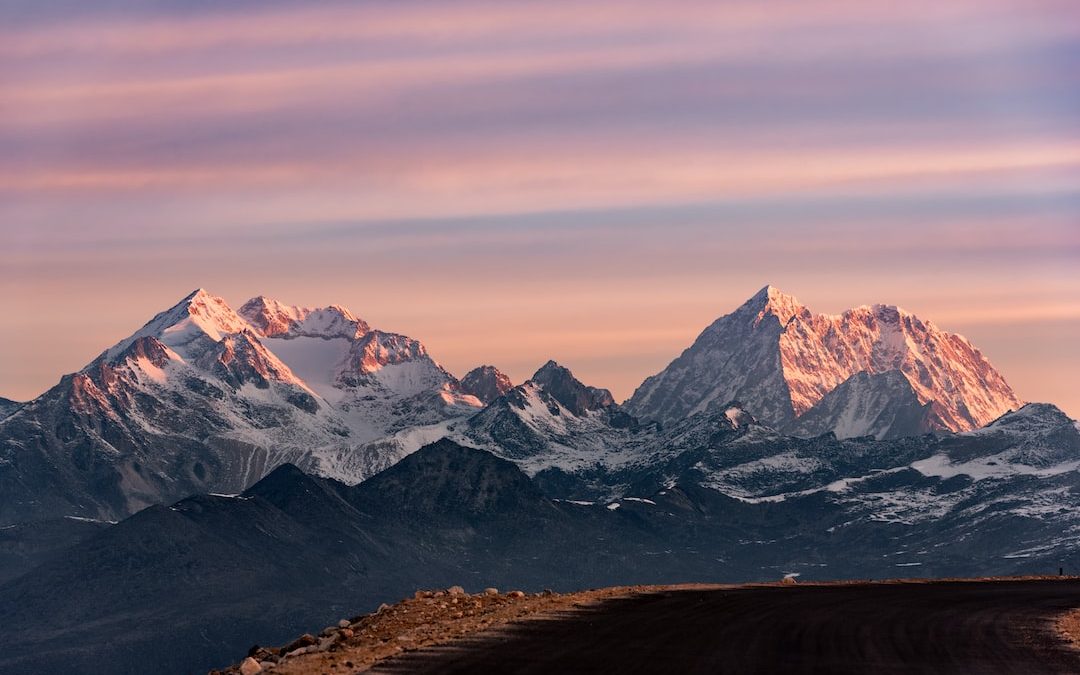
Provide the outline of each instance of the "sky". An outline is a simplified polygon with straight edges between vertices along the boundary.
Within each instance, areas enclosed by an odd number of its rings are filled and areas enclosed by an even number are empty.
[[[299,305],[342,304],[377,327],[417,337],[454,374],[490,362],[521,382],[549,357],[569,366],[586,383],[610,388],[619,400],[685,349],[706,325],[771,283],[822,313],[878,302],[898,305],[973,340],[1025,400],[1051,401],[1080,418],[1080,8],[1073,0],[750,1],[276,2],[7,0],[0,7],[0,396],[31,399],[199,286],[238,305],[258,293]]]

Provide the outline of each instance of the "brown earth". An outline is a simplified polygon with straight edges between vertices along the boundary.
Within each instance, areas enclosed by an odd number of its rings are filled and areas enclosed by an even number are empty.
[[[1067,640],[1068,640],[1078,649],[1080,649],[1080,609],[1068,612],[1059,619],[1057,626],[1059,630]]]
[[[415,597],[368,615],[353,618],[282,647],[253,650],[252,659],[220,673],[265,672],[309,675],[365,672],[373,667],[382,672],[437,673],[462,672],[608,672],[617,665],[621,672],[651,672],[673,668],[686,672],[870,672],[1036,672],[1055,673],[1080,672],[1080,653],[1061,636],[1080,636],[1080,609],[1061,619],[1063,612],[1080,607],[1080,579],[1031,577],[1022,579],[914,580],[796,584],[641,586],[598,589],[567,594],[514,592],[471,595],[446,591],[418,591]]]
[[[351,618],[347,629],[341,624],[324,629],[318,636],[304,636],[287,645],[252,651],[249,656],[262,663],[263,671],[286,675],[318,673],[356,673],[365,671],[377,662],[400,653],[445,643],[524,619],[549,618],[612,598],[657,591],[671,586],[630,586],[604,588],[564,594],[549,591],[528,594],[520,591],[501,593],[452,594],[450,590],[418,591],[414,597],[390,606],[384,605],[374,613]],[[221,671],[211,671],[211,675],[240,673],[240,663]],[[312,651],[289,656],[291,651],[309,646]]]

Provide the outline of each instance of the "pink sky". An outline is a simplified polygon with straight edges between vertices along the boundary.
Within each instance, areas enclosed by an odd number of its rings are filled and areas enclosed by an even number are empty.
[[[550,357],[621,398],[686,347],[703,327],[770,282],[824,313],[877,301],[898,304],[978,344],[1024,399],[1055,402],[1076,418],[1080,411],[1080,162],[1080,11],[1065,1],[953,0],[930,2],[605,2],[311,3],[13,2],[0,9],[0,304],[0,396],[32,398],[198,286],[238,303],[257,293],[304,305],[342,303],[380,328],[417,336],[454,373],[491,362],[519,381]]]

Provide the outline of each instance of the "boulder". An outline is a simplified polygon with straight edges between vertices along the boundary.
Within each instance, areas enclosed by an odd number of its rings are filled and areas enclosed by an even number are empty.
[[[317,640],[312,634],[304,634],[284,647],[282,651],[287,654],[296,650],[316,644]]]
[[[241,663],[239,668],[241,675],[256,675],[263,670],[262,666],[252,657],[247,657]]]

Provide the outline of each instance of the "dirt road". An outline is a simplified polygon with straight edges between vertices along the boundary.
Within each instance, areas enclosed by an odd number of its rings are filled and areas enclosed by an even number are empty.
[[[783,673],[876,674],[943,673],[1080,673],[1080,655],[1055,630],[1054,621],[1063,611],[1080,606],[1080,580],[1053,580],[754,587],[712,590],[672,590],[612,600],[550,620],[531,621],[439,647],[418,650],[381,662],[372,673]]]

